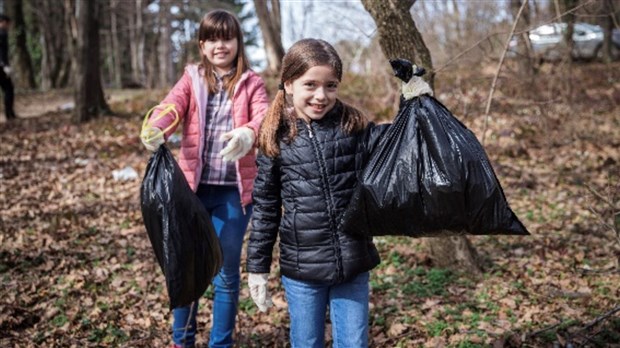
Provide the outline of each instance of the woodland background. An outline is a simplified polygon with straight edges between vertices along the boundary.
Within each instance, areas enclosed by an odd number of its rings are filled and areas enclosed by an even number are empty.
[[[270,94],[276,91],[279,58],[290,43],[304,37],[319,37],[333,43],[344,60],[346,72],[340,93],[343,99],[365,110],[375,120],[390,120],[396,113],[400,94],[386,58],[406,57],[427,68],[438,98],[477,135],[485,147],[511,206],[533,235],[430,239],[384,237],[375,239],[383,261],[371,274],[371,347],[619,347],[620,335],[620,64],[605,53],[590,61],[573,60],[567,52],[560,61],[545,61],[527,51],[527,32],[541,24],[560,21],[597,23],[608,31],[619,26],[620,3],[612,0],[400,1],[325,2],[321,1],[73,0],[3,0],[0,8],[13,19],[10,35],[18,120],[0,123],[0,347],[159,347],[168,345],[170,316],[163,276],[158,267],[140,216],[139,187],[150,154],[141,146],[138,135],[144,113],[157,104],[180,75],[185,64],[198,59],[194,32],[202,15],[212,8],[225,8],[240,14],[254,66],[265,77]],[[274,263],[270,284],[276,306],[267,313],[257,312],[243,278],[236,338],[239,347],[288,347],[287,307]],[[199,315],[199,345],[207,345],[211,301],[204,300]],[[512,35],[520,39],[516,54],[506,55],[507,42]],[[121,170],[137,176],[124,179],[118,176]],[[177,152],[178,137],[169,144]]]

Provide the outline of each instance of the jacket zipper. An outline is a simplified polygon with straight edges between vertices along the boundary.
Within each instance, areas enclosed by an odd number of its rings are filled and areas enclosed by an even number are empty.
[[[332,205],[332,193],[329,184],[325,161],[321,151],[320,144],[314,135],[311,123],[306,123],[311,141],[319,166],[319,171],[322,184],[327,205],[330,226],[332,231],[332,238],[334,245],[336,257],[336,264],[337,282],[339,283],[344,277],[342,268],[342,264],[339,241],[338,239],[336,225],[336,219],[334,215],[334,209]]]

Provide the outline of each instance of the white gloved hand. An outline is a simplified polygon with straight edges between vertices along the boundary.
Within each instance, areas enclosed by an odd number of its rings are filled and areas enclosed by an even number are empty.
[[[7,76],[10,76],[12,72],[12,68],[11,67],[7,65],[2,67],[4,72]]]
[[[223,156],[223,160],[231,162],[238,160],[249,152],[253,145],[255,140],[255,135],[253,130],[248,127],[240,127],[221,135],[219,141],[228,141],[227,145],[219,154]]]
[[[269,294],[269,291],[267,286],[269,273],[250,273],[248,277],[248,283],[251,297],[261,312],[266,312],[268,308],[272,307],[273,303]]]
[[[140,136],[141,140],[143,144],[149,151],[154,152],[159,148],[159,146],[165,143],[164,134],[161,129],[157,127],[148,126],[142,130]]]
[[[403,82],[402,85],[402,92],[403,96],[407,101],[415,97],[426,94],[433,96],[433,91],[427,82],[425,81],[419,76],[414,75],[407,83]]]

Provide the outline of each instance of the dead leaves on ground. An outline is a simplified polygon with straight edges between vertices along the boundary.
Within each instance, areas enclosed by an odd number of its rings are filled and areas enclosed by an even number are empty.
[[[529,237],[479,237],[471,238],[486,264],[486,274],[478,280],[457,272],[434,269],[419,240],[389,237],[377,239],[383,262],[371,275],[371,338],[373,347],[497,347],[566,345],[571,342],[595,346],[620,341],[620,320],[616,314],[585,331],[579,329],[620,302],[618,263],[619,247],[612,232],[602,222],[611,217],[609,209],[586,189],[586,185],[612,198],[620,180],[620,112],[617,107],[593,113],[586,103],[574,105],[570,112],[555,103],[547,107],[547,120],[532,107],[518,105],[518,112],[496,114],[490,119],[486,147],[511,206],[533,234]],[[158,268],[141,221],[138,194],[140,180],[114,181],[112,172],[130,165],[142,176],[149,155],[141,146],[137,137],[141,117],[104,117],[83,125],[70,125],[69,115],[58,114],[1,125],[2,147],[0,154],[0,345],[8,347],[53,346],[57,347],[98,346],[162,347],[169,343],[169,313],[163,277]],[[259,313],[249,298],[244,274],[236,339],[241,347],[288,347],[288,316],[282,288],[276,276],[270,281],[276,306],[267,313]],[[211,303],[204,299],[199,312],[199,342],[207,342]],[[483,128],[484,119],[469,117],[465,122],[475,132]]]

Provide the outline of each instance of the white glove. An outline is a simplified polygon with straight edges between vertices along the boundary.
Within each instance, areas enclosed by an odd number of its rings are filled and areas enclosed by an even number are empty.
[[[252,129],[244,126],[232,130],[232,131],[225,133],[220,136],[220,141],[228,141],[227,145],[219,154],[223,156],[223,160],[231,162],[238,160],[249,152],[253,145],[255,140],[255,135]]]
[[[154,152],[159,148],[159,146],[165,143],[164,134],[161,129],[157,127],[148,126],[142,130],[140,136],[141,140],[143,144],[149,151]]]
[[[402,85],[402,92],[403,96],[407,101],[413,98],[421,95],[426,94],[433,96],[433,91],[430,87],[428,83],[418,76],[414,75],[407,83],[403,82]]]
[[[273,303],[269,294],[268,288],[267,286],[269,273],[250,273],[248,279],[248,283],[251,297],[261,312],[266,312],[268,308],[272,307]]]
[[[7,65],[2,67],[4,72],[7,76],[10,76],[12,72],[12,71],[11,67]]]

